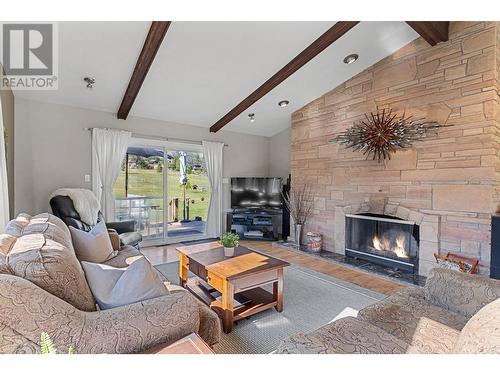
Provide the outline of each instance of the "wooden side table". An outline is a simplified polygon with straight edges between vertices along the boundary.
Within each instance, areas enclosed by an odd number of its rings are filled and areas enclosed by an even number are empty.
[[[204,342],[202,338],[195,333],[192,333],[169,345],[165,345],[165,344],[154,347],[145,351],[141,354],[215,354],[215,352]]]

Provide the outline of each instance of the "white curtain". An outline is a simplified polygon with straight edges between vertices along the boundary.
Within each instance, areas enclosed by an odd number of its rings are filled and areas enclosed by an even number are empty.
[[[92,160],[92,174],[93,178],[92,185],[92,189],[100,203],[102,212],[106,221],[111,221],[115,219],[113,190],[114,185],[119,173],[121,165],[131,138],[131,132],[108,129],[93,128],[92,133],[92,147],[93,151]]]
[[[207,235],[211,237],[218,237],[222,232],[222,179],[223,157],[223,150],[224,144],[216,142],[202,141],[203,151],[210,188],[210,199],[206,230]]]
[[[4,135],[3,114],[2,110],[1,97],[0,100],[0,232],[2,232],[9,220],[9,203],[8,190],[7,169],[7,165],[5,143]]]

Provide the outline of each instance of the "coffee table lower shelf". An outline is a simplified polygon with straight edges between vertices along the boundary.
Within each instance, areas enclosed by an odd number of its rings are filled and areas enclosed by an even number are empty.
[[[236,293],[249,301],[249,302],[233,309],[233,321],[237,321],[243,319],[260,312],[277,306],[277,302],[274,297],[273,294],[260,287],[259,287]],[[208,305],[218,314],[221,319],[224,319],[224,310],[222,306],[222,303],[212,296],[199,282],[202,279],[198,277],[189,277],[186,288],[203,302]]]

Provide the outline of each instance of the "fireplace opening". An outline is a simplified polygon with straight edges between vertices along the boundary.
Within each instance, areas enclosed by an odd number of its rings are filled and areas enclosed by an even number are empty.
[[[386,215],[382,215],[366,213],[367,214],[350,215],[346,215],[346,247],[345,252],[347,256],[365,260],[380,265],[395,268],[393,269],[416,274],[418,274],[419,226],[413,222]]]

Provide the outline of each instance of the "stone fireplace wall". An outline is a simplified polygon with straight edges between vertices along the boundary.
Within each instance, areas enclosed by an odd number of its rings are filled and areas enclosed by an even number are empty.
[[[390,207],[395,206],[422,216],[422,235],[436,240],[421,242],[421,273],[425,275],[434,264],[432,254],[451,252],[480,258],[480,273],[489,273],[490,239],[490,216],[497,208],[500,198],[500,102],[499,98],[500,46],[500,24],[493,22],[451,22],[449,41],[432,47],[419,38],[296,112],[292,115],[291,154],[292,181],[297,185],[307,180],[315,194],[315,207],[306,229],[323,233],[325,250],[344,253],[338,238],[344,227],[342,213],[345,208],[382,200]],[[413,148],[397,152],[390,161],[379,163],[328,141],[355,122],[364,118],[364,114],[376,110],[377,106],[447,125],[434,135],[414,144]]]

